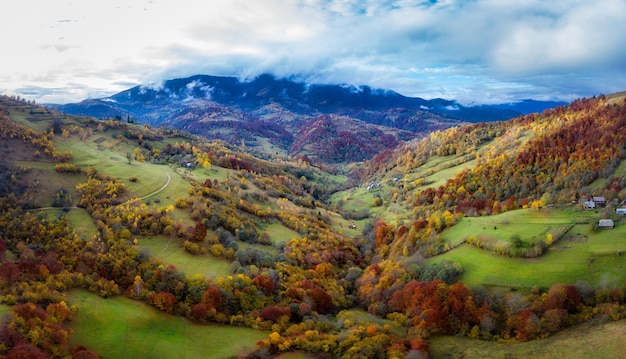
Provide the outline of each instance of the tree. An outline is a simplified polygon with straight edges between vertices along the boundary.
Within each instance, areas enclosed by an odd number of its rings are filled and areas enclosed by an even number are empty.
[[[219,311],[221,305],[223,301],[223,298],[219,288],[215,286],[209,286],[205,291],[202,296],[201,303],[205,305],[209,309],[213,309]]]
[[[510,238],[511,245],[515,248],[519,248],[521,247],[523,243],[520,235],[518,234],[512,234]]]
[[[150,303],[157,308],[166,312],[172,312],[173,308],[176,303],[176,297],[172,293],[168,292],[159,292],[153,294],[150,298]]]
[[[207,233],[207,229],[205,224],[201,221],[196,223],[193,233],[193,239],[198,242],[199,242],[203,241],[206,237]]]

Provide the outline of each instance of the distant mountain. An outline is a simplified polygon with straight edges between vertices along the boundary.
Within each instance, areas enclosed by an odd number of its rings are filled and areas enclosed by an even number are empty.
[[[157,86],[137,86],[106,98],[86,100],[76,104],[58,105],[59,110],[68,114],[93,116],[99,118],[128,118],[155,126],[166,126],[184,130],[211,138],[216,138],[235,143],[245,140],[248,147],[263,152],[278,152],[293,155],[305,155],[310,158],[332,163],[367,159],[406,140],[422,136],[433,131],[469,123],[506,120],[521,115],[518,111],[490,106],[467,107],[452,101],[440,99],[429,100],[404,96],[392,91],[353,86],[308,84],[262,75],[250,81],[243,82],[233,77],[198,75],[187,78],[169,80]],[[338,149],[333,154],[328,153],[328,146]]]
[[[554,108],[559,106],[563,106],[568,104],[567,102],[559,101],[538,101],[530,99],[525,99],[521,101],[503,104],[498,104],[490,106],[499,109],[508,110],[518,112],[524,114],[536,113],[540,113],[547,109]]]

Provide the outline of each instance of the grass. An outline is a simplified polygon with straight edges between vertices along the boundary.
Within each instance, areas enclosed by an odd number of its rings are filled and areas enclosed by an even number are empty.
[[[626,336],[626,320],[604,323],[590,322],[565,330],[545,339],[536,340],[524,343],[505,343],[489,342],[460,337],[445,336],[431,338],[431,357],[435,359],[444,358],[463,358],[468,359],[489,357],[494,359],[503,358],[510,359],[525,358],[548,359],[609,359],[623,357],[624,353],[623,340]]]
[[[546,288],[557,282],[566,283],[574,283],[579,280],[584,280],[593,285],[614,285],[626,281],[626,256],[617,254],[621,251],[626,251],[626,225],[618,225],[615,229],[596,232],[592,231],[589,224],[576,224],[541,257],[533,259],[517,258],[511,258],[499,255],[465,244],[458,247],[444,254],[430,260],[436,262],[447,259],[460,263],[466,272],[458,279],[469,285],[500,286],[518,288],[529,288],[537,286]]]
[[[102,145],[103,143],[102,139],[106,138],[107,133],[97,132],[84,141],[79,140],[76,136],[72,136],[66,139],[58,140],[57,145],[60,151],[71,151],[73,154],[73,163],[79,166],[83,169],[87,169],[90,165],[96,167],[99,171],[117,178],[124,183],[131,192],[140,197],[147,195],[161,188],[167,180],[168,175],[173,179],[179,176],[169,166],[161,165],[156,165],[145,162],[133,161],[129,164],[125,156],[126,152],[132,152],[132,145],[121,142],[112,147]],[[129,178],[133,176],[137,178],[138,182],[131,182]]]
[[[238,247],[239,245],[239,250],[244,250],[248,248],[250,248],[258,250],[267,253],[271,255],[277,255],[278,253],[278,249],[272,245],[265,245],[258,243],[249,243],[241,241],[237,241]]]
[[[279,223],[272,223],[267,225],[263,230],[268,232],[272,241],[276,245],[281,243],[285,243],[294,238],[301,238],[301,235],[297,232],[284,226],[283,224]]]
[[[124,184],[132,196],[143,197],[146,202],[152,202],[157,198],[159,202],[157,208],[175,204],[176,198],[187,196],[190,185],[183,177],[183,171],[174,169],[166,165],[160,165],[132,160],[130,165],[126,157],[127,152],[132,152],[136,145],[127,143],[125,139],[115,140],[111,137],[115,130],[106,132],[97,132],[83,141],[74,136],[67,138],[55,137],[55,143],[60,151],[71,151],[73,155],[73,163],[85,170],[90,166],[96,167],[98,171],[115,177]],[[135,177],[137,181],[131,181],[130,177]],[[167,187],[163,188],[166,183]]]
[[[492,238],[503,241],[509,241],[512,235],[516,234],[520,235],[522,241],[527,243],[534,239],[546,239],[546,234],[551,233],[555,239],[574,224],[577,218],[584,214],[580,212],[572,210],[544,209],[530,209],[505,212],[494,216],[463,218],[454,226],[442,232],[442,238],[452,246],[456,245],[471,236],[475,237]]]
[[[162,236],[148,238],[138,238],[140,247],[149,249],[153,256],[167,264],[172,264],[179,270],[191,276],[197,274],[212,277],[218,277],[230,275],[230,262],[224,259],[214,257],[209,254],[201,255],[193,255],[185,251],[182,247],[180,240],[167,238]]]
[[[433,169],[435,172],[427,177],[427,181],[433,182],[423,188],[430,187],[436,188],[445,184],[447,180],[454,177],[458,173],[464,169],[474,167],[476,163],[476,160],[472,160],[456,165],[449,168],[440,168],[442,169],[435,168]]]
[[[216,166],[212,166],[206,169],[201,167],[198,167],[192,172],[194,176],[196,176],[200,183],[209,178],[212,180],[216,179],[220,182],[222,182],[233,175],[237,171],[230,169],[224,168]]]
[[[350,220],[346,219],[336,212],[330,211],[326,211],[322,213],[330,218],[330,225],[333,230],[341,233],[349,237],[353,237],[361,233],[364,225],[368,220]],[[353,227],[356,226],[356,228]]]
[[[73,209],[67,212],[66,216],[72,227],[80,236],[86,238],[90,238],[99,232],[98,231],[91,217],[87,211],[83,209],[79,208],[77,209]]]
[[[9,107],[9,113],[11,118],[18,123],[34,129],[35,130],[41,132],[46,131],[49,127],[50,122],[54,117],[62,118],[62,115],[56,116],[49,114],[30,114],[30,109],[36,109],[36,107],[25,106],[21,107],[26,111],[24,112],[19,111],[13,107]]]
[[[234,358],[245,348],[253,349],[257,341],[266,337],[270,333],[241,327],[218,325],[199,325],[180,317],[168,315],[140,302],[122,297],[105,299],[86,291],[71,291],[67,302],[76,305],[79,309],[76,319],[69,324],[75,330],[71,341],[76,344],[82,344],[95,351],[103,358],[217,358]]]

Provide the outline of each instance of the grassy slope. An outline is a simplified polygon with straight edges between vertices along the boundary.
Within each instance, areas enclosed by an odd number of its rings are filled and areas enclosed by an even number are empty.
[[[436,337],[431,339],[431,350],[432,358],[463,358],[468,359],[489,357],[495,359],[499,358],[506,359],[528,358],[547,359],[559,358],[576,359],[610,359],[624,357],[626,352],[623,346],[623,340],[626,336],[626,320],[601,324],[590,322],[563,331],[545,339],[516,344],[488,342],[458,337]]]
[[[96,234],[98,230],[97,229],[92,219],[87,211],[81,208],[76,208],[78,209],[73,209],[67,212],[66,216],[70,223],[72,227],[79,235],[89,238]]]
[[[268,232],[273,243],[275,244],[285,243],[294,238],[301,238],[300,234],[286,227],[280,223],[272,223],[266,226],[262,229]]]
[[[613,284],[626,282],[626,256],[617,255],[619,251],[626,251],[626,224],[618,225],[615,229],[594,232],[589,224],[576,224],[557,242],[548,251],[544,256],[534,259],[510,258],[479,249],[465,244],[451,251],[432,259],[434,262],[447,259],[459,262],[465,270],[460,280],[470,285],[489,285],[528,288],[533,286],[548,287],[555,282],[574,283],[578,280],[584,280],[592,284]],[[503,217],[508,219],[513,227],[521,233],[533,233],[537,227],[557,224],[567,220],[575,221],[582,213],[556,210],[539,211],[523,210],[508,212],[503,216],[497,216],[467,219],[473,222],[469,227],[462,223],[452,228],[447,234],[454,233],[460,236],[464,229],[467,235],[474,235],[483,231],[476,220],[491,221],[504,231],[507,225],[501,225]],[[485,228],[492,228],[490,223]]]
[[[511,236],[514,234],[520,235],[523,242],[527,242],[533,239],[545,239],[548,233],[555,235],[563,229],[573,225],[580,218],[587,220],[588,214],[580,211],[570,210],[542,209],[530,209],[524,210],[509,211],[498,215],[481,217],[463,218],[453,227],[445,230],[442,234],[443,239],[452,245],[460,242],[471,236],[477,237],[481,236],[495,238],[502,241],[509,241]]]
[[[502,257],[465,245],[431,260],[436,261],[448,258],[460,262],[466,271],[461,280],[469,284],[526,287],[537,285],[546,287],[556,282],[572,283],[582,278],[592,283],[606,283],[623,282],[626,278],[622,268],[625,263],[624,257],[615,256],[616,249],[626,249],[626,226],[600,233],[590,233],[587,225],[577,225],[569,232],[588,234],[588,242],[557,243],[555,248],[539,259],[527,260]],[[164,165],[154,165],[133,161],[130,165],[125,157],[126,152],[132,152],[134,145],[122,141],[114,145],[109,133],[96,132],[85,141],[79,141],[74,135],[67,139],[55,138],[60,150],[71,150],[74,154],[74,162],[84,169],[90,165],[96,166],[98,170],[117,177],[125,183],[134,195],[143,196],[160,188],[170,174],[171,182],[165,191],[146,199],[152,201],[157,197],[161,202],[159,206],[173,204],[175,198],[186,196],[189,185],[183,178],[183,174],[198,180],[214,177],[221,182],[233,172],[215,166],[209,169],[196,169],[188,175]],[[207,255],[195,257],[184,252],[180,246],[168,246],[166,238],[140,239],[140,245],[150,248],[155,255],[167,252],[164,262],[173,264],[188,274],[227,275],[230,263]],[[553,218],[518,223],[511,218],[508,225],[503,224],[501,216],[471,219],[473,228],[485,227],[489,235],[498,234],[504,241],[513,233],[519,231],[525,236],[530,237],[544,233],[548,227],[563,224]],[[470,161],[454,166],[447,166],[456,156],[433,158],[416,172],[408,175],[407,180],[428,174],[427,180],[442,183],[462,169],[470,167],[475,161]],[[365,192],[365,188],[355,188],[335,195],[332,202],[336,203],[338,199],[346,199],[346,208],[357,209],[371,206],[374,194]],[[51,183],[58,183],[57,179],[66,181],[70,189],[79,176],[55,174],[52,165],[26,160],[23,164],[45,172],[40,175],[55,179]],[[400,209],[389,205],[386,197],[383,207],[371,208],[372,212],[391,222],[403,218]],[[166,341],[177,334],[157,330],[148,338],[132,339],[134,343],[146,343],[155,349],[159,344],[150,343],[151,340]],[[85,215],[73,210],[68,214],[74,226],[78,223],[79,233],[89,234],[94,230],[88,223],[81,228]],[[112,318],[118,316],[122,318],[119,322],[112,321],[110,334],[115,335],[117,328],[125,326],[135,332],[143,333],[141,329],[135,329],[122,314],[110,314]],[[284,228],[273,228],[266,228],[276,243],[293,234]],[[357,231],[346,229],[344,225],[354,222],[332,216],[335,229],[338,225],[347,235],[354,235]],[[462,222],[443,235],[459,239],[466,233]],[[26,119],[29,115],[18,114],[18,120],[37,129],[45,128],[46,122],[31,122]],[[101,334],[79,326],[75,336],[91,336],[98,338]],[[175,210],[175,217],[184,220],[186,225],[191,225],[185,212]],[[383,187],[381,193],[388,191],[392,175],[388,175],[381,183]],[[178,346],[188,347],[179,341],[168,342],[167,347]],[[83,302],[98,305],[97,296],[93,301],[83,296]],[[128,180],[130,176],[137,176],[140,180],[135,184]],[[96,329],[103,331],[106,327],[101,320]],[[114,304],[115,310],[124,313],[119,304]],[[624,172],[624,161],[616,172]],[[121,356],[114,352],[111,356],[102,351],[106,357]],[[141,345],[132,345],[132,350],[138,350]],[[137,311],[153,309],[144,306]],[[189,357],[193,357],[196,352],[190,351]],[[492,222],[498,230],[491,230]],[[166,339],[152,339],[161,335]],[[516,217],[514,212],[508,212],[510,216]],[[96,346],[89,346],[99,351]]]
[[[70,324],[74,330],[73,341],[84,345],[100,354],[102,358],[230,358],[237,356],[245,348],[254,348],[257,341],[266,337],[270,333],[247,328],[217,325],[199,325],[183,318],[167,315],[142,303],[122,297],[104,299],[86,291],[72,291],[69,295],[68,303],[76,305],[79,309],[76,319]]]
[[[152,256],[161,260],[166,264],[172,264],[179,270],[190,276],[198,274],[211,277],[224,276],[230,275],[230,266],[231,262],[224,259],[214,257],[209,254],[195,256],[186,252],[182,247],[180,240],[168,238],[161,236],[150,238],[139,238],[139,245],[140,247],[149,249]]]

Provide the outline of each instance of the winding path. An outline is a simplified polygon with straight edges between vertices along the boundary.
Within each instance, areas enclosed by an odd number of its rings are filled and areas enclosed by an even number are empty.
[[[167,188],[171,181],[171,177],[168,173],[167,175],[167,179],[164,185],[160,188],[155,191],[144,196],[140,197],[140,200],[143,200],[150,197],[155,195],[161,192]]]
[[[155,191],[152,192],[146,195],[139,198],[141,200],[143,200],[159,193],[166,189],[169,185],[171,181],[171,177],[168,173],[167,175],[166,173],[167,179],[164,185]],[[66,209],[78,209],[80,208],[76,206],[58,207],[53,207],[50,206],[46,207],[42,207],[27,209],[25,210],[28,211],[48,210],[55,209],[59,210]]]

